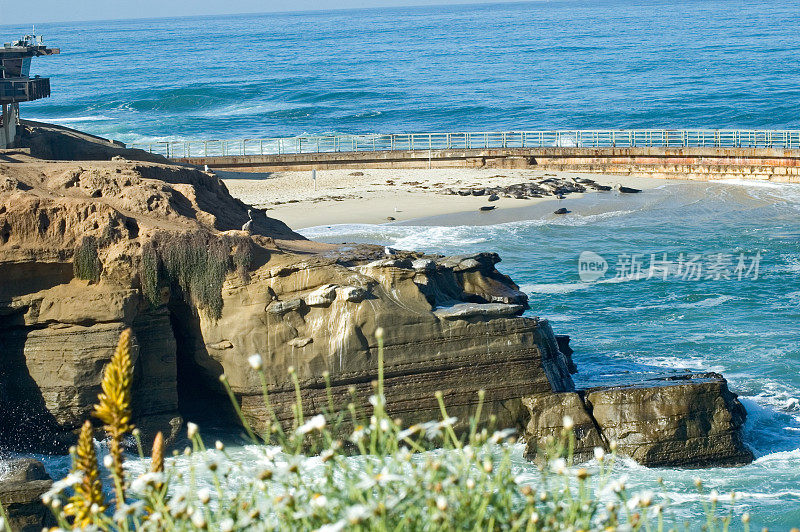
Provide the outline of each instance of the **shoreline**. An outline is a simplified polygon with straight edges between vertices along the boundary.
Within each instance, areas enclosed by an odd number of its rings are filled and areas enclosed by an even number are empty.
[[[571,193],[563,199],[550,196],[521,199],[501,197],[491,203],[486,196],[463,196],[440,193],[447,188],[501,187],[551,178],[558,179],[587,178],[606,186],[620,185],[647,191],[680,180],[580,173],[566,171],[556,172],[492,169],[368,169],[359,171],[347,170],[317,171],[316,187],[309,171],[255,173],[218,171],[217,176],[221,178],[232,195],[248,204],[265,209],[268,216],[282,221],[295,230],[313,227],[349,224],[446,225],[489,225],[546,216],[560,217],[552,212],[563,207],[572,212],[580,212],[597,207],[597,203],[613,200],[625,205],[640,194],[623,194],[616,191]],[[484,212],[478,209],[484,206],[494,206],[493,210]]]

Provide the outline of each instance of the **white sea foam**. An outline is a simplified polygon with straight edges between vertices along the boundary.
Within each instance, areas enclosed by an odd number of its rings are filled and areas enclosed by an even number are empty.
[[[114,120],[116,119],[103,115],[86,115],[88,116],[66,117],[59,117],[53,118],[49,117],[35,118],[30,118],[33,120],[56,124],[63,123],[67,124],[72,123],[93,122]]]
[[[425,248],[429,249],[438,246],[447,246],[477,244],[485,242],[494,237],[506,234],[514,234],[530,227],[547,226],[586,226],[601,220],[623,216],[636,212],[632,210],[620,210],[590,215],[582,215],[574,214],[552,218],[514,221],[491,225],[425,226],[382,224],[340,224],[308,227],[301,230],[301,234],[309,238],[332,238],[341,236],[352,237],[370,237],[381,243],[404,249]]]
[[[746,189],[749,194],[756,198],[763,199],[783,200],[795,204],[800,204],[800,185],[793,183],[785,183],[761,180],[731,179],[710,180],[710,182],[741,187]]]
[[[10,467],[9,463],[1,459],[0,460],[0,482],[2,481],[7,477],[10,472]]]

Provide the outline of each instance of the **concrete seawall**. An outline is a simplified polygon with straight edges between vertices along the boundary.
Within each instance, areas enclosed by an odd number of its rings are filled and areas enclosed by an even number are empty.
[[[501,168],[554,170],[667,178],[704,179],[735,178],[800,183],[800,150],[767,148],[699,148],[615,147],[599,148],[548,147],[544,148],[511,148],[338,152],[269,155],[221,156],[174,158],[176,162],[198,165],[207,165],[213,169],[252,172],[350,168]]]

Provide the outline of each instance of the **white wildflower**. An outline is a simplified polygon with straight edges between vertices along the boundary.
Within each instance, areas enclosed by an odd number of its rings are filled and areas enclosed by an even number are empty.
[[[233,532],[235,524],[232,518],[226,516],[219,524],[220,532]]]
[[[711,490],[709,494],[709,499],[711,503],[715,504],[718,502],[719,496],[718,492],[715,490]]]
[[[421,427],[425,433],[425,437],[429,440],[433,440],[439,438],[442,434],[441,427],[442,427],[439,423],[431,421],[431,422],[422,423]]]
[[[370,511],[366,507],[362,505],[356,505],[349,507],[346,511],[346,517],[348,524],[355,525],[360,523],[364,520],[370,515]]]
[[[532,512],[531,516],[530,517],[530,521],[535,524],[536,523],[539,521],[539,514],[536,512]]]
[[[225,447],[223,443],[219,440],[218,439],[215,443],[215,448],[219,451],[223,451]]]
[[[626,490],[626,486],[627,476],[622,478],[611,482],[609,486],[610,486],[611,490],[618,494]]]
[[[147,486],[159,484],[164,482],[164,475],[161,473],[149,472],[141,475],[131,483],[131,489],[135,492],[141,492],[145,490]]]
[[[391,423],[388,419],[384,418],[382,418],[379,423],[380,429],[383,432],[387,432],[389,431],[391,427]]]
[[[202,529],[206,527],[206,522],[204,514],[200,511],[197,511],[192,514],[191,519],[192,524],[196,527]]]
[[[414,435],[420,431],[420,427],[415,424],[399,432],[396,439],[401,440],[406,439]]]
[[[574,421],[572,417],[566,414],[563,418],[563,425],[564,429],[569,430],[571,430],[574,426]]]
[[[41,497],[44,503],[49,505],[55,495],[59,494],[68,488],[70,488],[79,483],[83,480],[83,474],[79,472],[74,472],[69,474],[64,478],[53,483],[49,489]],[[46,497],[49,501],[45,500]]]
[[[436,499],[436,505],[439,510],[444,512],[447,508],[448,507],[448,503],[447,499],[443,496],[438,496]]]
[[[106,455],[103,459],[103,464],[105,468],[110,469],[113,467],[113,459],[110,455]]]
[[[370,404],[374,407],[378,405],[380,401],[380,404],[386,404],[386,400],[384,395],[371,395],[368,400]]]
[[[641,501],[640,497],[638,494],[634,494],[626,503],[626,505],[629,510],[633,510],[639,506]]]
[[[455,417],[450,416],[442,420],[440,423],[442,427],[451,427],[457,422],[457,418]]]
[[[340,532],[345,529],[347,524],[343,519],[334,523],[324,525],[318,528],[315,532]]]
[[[325,495],[319,494],[314,494],[310,501],[310,505],[314,508],[323,508],[328,505],[328,500]]]
[[[489,441],[494,444],[500,443],[516,433],[516,429],[506,429],[494,432]]]
[[[362,440],[365,436],[365,428],[359,424],[351,434],[350,439],[353,443],[357,443]]]
[[[565,475],[567,470],[566,461],[562,458],[558,458],[550,461],[550,469],[554,472],[559,475]]]
[[[652,504],[654,496],[653,492],[649,491],[646,491],[640,494],[640,505],[644,508],[648,507]]]
[[[252,369],[259,371],[263,368],[263,360],[260,354],[254,354],[248,357],[248,362]]]
[[[327,449],[320,453],[320,458],[323,463],[328,461],[332,459],[334,457],[335,453],[332,449]]]
[[[605,452],[603,448],[601,447],[595,447],[594,450],[594,455],[595,459],[599,461],[603,461],[605,456]]]
[[[198,427],[195,423],[189,422],[187,424],[187,434],[189,439],[193,439],[195,435],[196,435],[198,431]]]
[[[321,430],[325,427],[326,423],[325,417],[320,414],[311,418],[302,425],[296,429],[296,434],[300,435],[304,435],[309,433],[315,430]]]
[[[198,490],[197,495],[198,498],[202,504],[206,504],[210,501],[211,495],[210,490],[207,488],[202,488]]]

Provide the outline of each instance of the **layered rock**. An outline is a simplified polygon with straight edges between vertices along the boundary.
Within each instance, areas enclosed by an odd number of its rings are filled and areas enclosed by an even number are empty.
[[[495,416],[500,427],[527,424],[531,453],[545,436],[558,434],[564,413],[572,414],[579,429],[579,457],[614,438],[622,451],[649,465],[736,464],[749,459],[739,435],[744,410],[720,377],[644,383],[636,386],[576,391],[569,373],[575,372],[567,337],[556,337],[546,320],[524,317],[528,299],[509,278],[495,269],[500,257],[490,253],[449,257],[394,251],[375,246],[336,246],[308,241],[283,224],[233,198],[216,176],[192,168],[131,160],[142,154],[108,146],[79,149],[78,153],[115,153],[114,160],[98,162],[41,161],[19,152],[6,155],[0,173],[0,447],[63,453],[95,402],[103,372],[122,329],[133,328],[134,421],[148,439],[156,429],[174,437],[183,417],[214,424],[239,422],[218,379],[224,373],[248,422],[260,431],[269,417],[263,401],[261,382],[247,361],[255,353],[262,355],[271,402],[281,423],[290,424],[295,396],[289,369],[293,368],[300,385],[306,414],[318,413],[326,402],[325,375],[329,375],[334,402],[345,405],[354,389],[365,405],[378,369],[377,328],[383,328],[386,393],[390,412],[408,423],[440,417],[435,391],[442,391],[449,412],[465,424],[478,402],[478,390],[485,390],[483,417]],[[62,147],[47,153],[74,152]]]
[[[592,388],[571,393],[529,396],[522,401],[531,414],[526,429],[528,458],[534,458],[547,443],[547,437],[561,437],[564,416],[570,416],[574,423],[576,458],[580,460],[590,459],[596,446],[610,451],[610,442],[615,442],[618,454],[632,458],[641,464],[652,467],[681,467],[732,466],[747,464],[753,460],[753,454],[742,441],[741,429],[747,413],[736,395],[729,391],[726,380],[720,374],[705,373],[673,376],[644,380],[640,383],[623,386]]]
[[[45,527],[55,525],[52,515],[47,507],[41,502],[41,495],[51,487],[52,480],[45,470],[41,462],[30,459],[17,459],[0,463],[0,501],[7,513],[11,530],[15,532],[39,532]]]
[[[247,418],[259,429],[266,418],[259,379],[247,363],[249,355],[262,353],[273,403],[281,420],[289,422],[294,395],[287,368],[296,368],[308,414],[319,411],[324,395],[323,372],[329,372],[335,399],[344,406],[353,386],[365,402],[377,373],[376,328],[384,328],[387,395],[392,413],[410,422],[439,416],[434,391],[442,390],[451,413],[466,422],[478,400],[478,389],[486,389],[484,415],[496,415],[501,425],[518,425],[523,415],[520,399],[524,394],[572,390],[568,366],[546,321],[522,317],[528,298],[494,266],[500,259],[494,254],[446,257],[407,252],[390,253],[378,246],[333,246],[308,241],[257,210],[247,232],[237,230],[250,218],[247,206],[230,196],[219,178],[196,169],[129,160],[129,152],[114,160],[93,163],[42,161],[18,153],[0,166],[0,354],[0,445],[15,449],[64,452],[83,420],[89,418],[104,368],[124,327],[134,329],[134,421],[142,429],[176,434],[183,414],[201,420],[236,422],[217,377],[225,372]],[[191,261],[207,254],[220,275],[192,270]]]
[[[200,316],[199,331],[204,344],[197,343],[192,355],[195,366],[204,368],[203,382],[212,385],[223,368],[234,391],[241,396],[243,411],[258,428],[267,420],[259,379],[247,364],[246,353],[260,353],[264,356],[267,381],[271,386],[270,397],[280,419],[290,419],[294,393],[286,371],[293,366],[305,391],[304,406],[314,413],[325,401],[323,372],[330,373],[332,391],[339,404],[346,404],[350,385],[366,396],[377,373],[377,344],[374,331],[381,326],[385,331],[385,370],[387,397],[392,413],[408,422],[437,418],[436,390],[442,390],[450,413],[466,421],[476,405],[478,389],[486,390],[485,413],[496,415],[503,425],[516,425],[520,418],[520,398],[527,393],[572,389],[567,367],[546,321],[519,317],[526,305],[524,294],[494,269],[495,257],[428,258],[415,254],[405,254],[389,260],[370,260],[344,252],[337,253],[337,260],[322,258],[256,271],[248,283],[227,283],[223,292],[224,304],[221,318],[216,321]],[[495,282],[500,287],[493,292],[489,287]],[[464,277],[482,282],[463,282]]]

